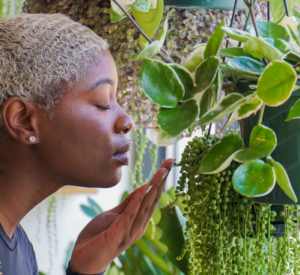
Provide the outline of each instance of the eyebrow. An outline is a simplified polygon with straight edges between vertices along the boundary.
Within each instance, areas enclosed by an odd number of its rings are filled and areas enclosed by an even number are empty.
[[[114,81],[110,79],[106,78],[102,79],[101,79],[97,81],[94,85],[89,88],[87,92],[90,92],[97,88],[99,86],[103,84],[111,84],[109,85],[114,86]]]

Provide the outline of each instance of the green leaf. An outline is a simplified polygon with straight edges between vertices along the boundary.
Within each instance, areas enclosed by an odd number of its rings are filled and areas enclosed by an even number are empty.
[[[115,4],[112,0],[110,1],[111,3],[111,10],[115,12],[117,14],[121,16],[124,16],[124,14],[126,18],[126,16],[123,12],[118,6],[119,5]],[[127,11],[129,11],[131,9],[131,5],[129,4],[121,4],[122,7]]]
[[[146,0],[136,0],[131,2],[133,2],[133,4],[132,5],[138,10],[145,13],[149,12],[150,8],[152,7],[152,8],[156,6],[157,4],[156,5],[155,1],[151,0],[152,1]]]
[[[254,37],[250,37],[244,45],[244,52],[245,52],[251,55],[255,58],[259,59],[262,58],[266,58],[270,61],[277,59],[279,59],[285,55],[276,48],[266,41],[262,39]]]
[[[174,108],[162,108],[160,109],[157,117],[158,123],[163,131],[167,132],[170,135],[174,137],[178,135],[183,131],[191,126],[196,120],[199,115],[199,107],[195,99],[191,99],[187,101],[178,105]]]
[[[221,69],[219,69],[217,75],[215,79],[215,83],[216,87],[213,91],[213,96],[215,103],[218,103],[220,100],[222,96],[222,89],[223,81],[223,77]]]
[[[292,107],[289,112],[287,119],[284,121],[290,121],[288,120],[296,119],[300,118],[300,98]]]
[[[270,38],[268,38],[264,40],[269,43],[269,44],[273,46],[277,49],[282,53],[286,55],[291,52],[292,48],[291,50],[290,44],[282,39],[278,38],[274,40]]]
[[[298,45],[300,45],[299,39],[297,35],[290,26],[289,24],[288,27],[288,28],[292,36],[293,41]]]
[[[188,69],[191,73],[195,72],[196,70],[203,61],[204,59],[203,55],[205,50],[206,44],[201,44],[188,56],[185,62],[184,67]]]
[[[219,69],[220,62],[218,58],[214,56],[208,58],[203,62],[202,62],[198,68],[197,68],[195,76],[195,81],[197,85],[198,89],[197,93],[202,92],[209,88],[211,86],[215,79],[217,73]]]
[[[184,94],[184,88],[179,78],[173,69],[169,66],[161,61],[148,59],[143,59],[143,65],[141,75],[141,83],[144,90],[147,96],[152,100],[159,105],[163,107],[176,107],[178,102],[183,98]]]
[[[148,126],[146,130],[146,135],[149,141],[150,141],[154,144],[162,147],[172,145],[176,143],[180,140],[181,136],[179,135],[174,137],[163,131],[158,125],[156,120],[153,120]]]
[[[233,71],[237,71],[241,73],[245,73],[259,76],[263,72],[265,68],[263,64],[263,63],[249,57],[236,57],[234,58],[233,58],[227,62],[228,67],[230,67]]]
[[[252,37],[250,33],[243,31],[235,29],[228,27],[222,27],[222,28],[229,37],[240,42],[245,42],[251,37]]]
[[[300,55],[296,54],[295,52],[291,52],[283,59],[290,62],[294,62],[296,63],[300,62]]]
[[[296,4],[294,4],[292,8],[292,12],[294,16],[300,18],[300,7]]]
[[[272,166],[268,164],[264,163],[264,161],[260,160],[256,160],[249,162],[247,162],[238,167],[233,176],[233,185],[234,189],[242,195],[248,197],[258,197],[266,195],[272,191],[275,185],[276,181],[276,177],[275,172]]]
[[[270,6],[271,12],[274,22],[278,23],[286,14],[284,3],[284,1],[280,0],[271,0],[270,2]],[[300,4],[300,1],[298,0],[286,0],[288,8],[288,9],[291,13],[294,4]]]
[[[204,157],[199,168],[198,172],[202,174],[214,174],[222,171],[228,167],[232,161],[234,154],[239,150],[243,148],[243,142],[239,135],[235,134],[228,134],[222,138],[219,142],[215,144],[212,148]]]
[[[126,19],[126,15],[125,14],[121,15],[116,12],[116,10],[115,12],[111,6],[110,11],[110,17],[111,23],[115,23],[124,19],[125,17]]]
[[[235,160],[239,162],[243,162],[250,161],[261,158],[265,157],[271,154],[275,148],[277,144],[277,139],[276,135],[273,130],[263,125],[258,125],[253,128],[253,129],[251,133],[249,147],[245,149],[243,149],[236,153],[234,157]]]
[[[155,9],[151,9],[147,12],[143,12],[138,10],[135,6],[132,6],[132,12],[135,19],[138,24],[147,35],[150,39],[152,39],[156,32],[160,24],[162,18],[163,12],[164,4],[163,0],[157,0],[157,5]]]
[[[290,182],[288,175],[284,167],[278,162],[277,162],[270,157],[268,157],[267,160],[268,163],[273,166],[274,170],[275,170],[276,178],[278,184],[289,198],[291,198],[296,204],[297,200],[297,197]]]
[[[94,201],[96,200],[91,199],[93,198],[88,197],[88,202],[90,206],[94,209],[97,214],[99,214],[103,212],[103,211],[99,205]]]
[[[257,26],[259,34],[260,37],[265,38],[270,38],[274,40],[278,38],[285,40],[286,42],[290,42],[291,38],[291,36],[287,29],[284,27],[278,24],[274,23],[270,21],[259,21],[261,22],[257,22]],[[255,37],[256,35],[255,29],[253,25],[250,29],[250,34]]]
[[[256,94],[253,94],[246,97],[247,101],[246,103],[242,104],[239,108],[239,109],[234,112],[234,116],[236,120],[240,120],[248,117],[252,114],[257,112],[261,107],[263,103],[263,102],[261,99],[260,100]]]
[[[206,125],[210,123],[218,121],[225,117],[227,115],[231,113],[238,107],[246,100],[241,94],[233,93],[231,93],[231,94],[223,98],[219,103],[214,106],[212,110],[203,115],[203,117],[199,119],[199,124],[202,125]]]
[[[98,214],[94,209],[85,205],[82,205],[81,203],[80,207],[83,212],[88,216],[92,218],[96,217]]]
[[[243,48],[239,47],[231,47],[229,48],[221,49],[219,53],[220,56],[224,56],[230,58],[239,57],[243,57],[245,56],[254,58],[251,55],[244,52]]]
[[[142,60],[146,58],[150,58],[159,53],[160,53],[161,48],[161,44],[160,41],[154,41],[144,49],[142,51],[139,55],[133,54],[130,58],[131,61]]]
[[[164,25],[158,37],[158,40],[160,43],[161,48],[165,42],[166,37],[168,30],[168,19],[167,17],[164,23]]]
[[[208,42],[204,52],[204,59],[206,59],[209,57],[218,55],[223,39],[224,35],[224,31],[221,27],[225,26],[225,18],[224,18],[215,30],[213,34],[211,36]]]
[[[226,122],[223,126],[221,130],[221,133],[225,131],[228,127],[232,125],[235,121],[236,120],[233,114],[229,114]]]
[[[207,112],[211,109],[212,103],[212,96],[213,92],[211,88],[208,88],[203,94],[200,101],[200,117],[201,117]]]
[[[257,93],[260,99],[262,99],[266,105],[273,106],[278,106],[282,104],[288,100],[293,90],[295,84],[297,80],[297,75],[295,71],[292,66],[287,63],[283,61],[272,61],[266,68],[264,72],[261,76],[258,82]]]
[[[181,252],[182,247],[185,242],[182,229],[180,225],[179,219],[176,212],[175,208],[166,207],[161,209],[162,217],[158,225],[158,227],[162,229],[164,233],[160,241],[168,247],[167,258],[185,274],[188,274],[188,270],[187,266],[188,264],[188,260],[185,256],[181,261],[177,261],[176,258]]]
[[[178,64],[174,63],[168,65],[175,71],[182,83],[185,88],[185,89],[189,89],[193,87],[194,87],[195,84],[192,76],[190,72],[184,67]]]

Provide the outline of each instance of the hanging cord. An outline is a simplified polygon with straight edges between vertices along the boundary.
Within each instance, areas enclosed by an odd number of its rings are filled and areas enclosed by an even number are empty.
[[[284,1],[284,3],[286,14],[289,18],[289,12],[287,4],[287,1],[286,0],[282,0]]]
[[[270,5],[270,1],[268,1],[267,4],[267,18],[269,22],[271,18]]]

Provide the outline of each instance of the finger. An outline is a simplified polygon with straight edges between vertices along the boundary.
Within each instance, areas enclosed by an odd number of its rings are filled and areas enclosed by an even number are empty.
[[[118,241],[119,241],[119,244],[118,244],[120,248],[125,245],[128,241],[128,238],[131,227],[139,211],[142,201],[146,194],[146,192],[149,186],[149,184],[145,184],[137,190],[124,211],[121,215],[112,225],[108,230],[112,232],[116,235],[112,236]]]
[[[145,197],[140,208],[140,210],[135,220],[131,230],[130,235],[134,238],[138,237],[138,239],[142,233],[143,235],[144,227],[145,223],[148,223],[150,219],[157,204],[160,197],[166,181],[166,178],[170,171],[165,168],[160,168],[153,178],[150,184],[152,188],[148,194]],[[172,159],[165,163],[166,167],[171,168],[175,160]],[[150,214],[150,218],[149,217]]]
[[[114,208],[110,210],[113,212],[118,213],[120,214],[123,213],[126,208],[131,200],[141,187],[139,188],[138,188],[131,193],[126,197],[124,201]]]
[[[156,197],[155,201],[157,202],[153,204],[150,209],[147,217],[145,220],[143,227],[144,231],[145,230],[151,218],[152,217],[156,207],[157,207],[157,203],[159,200],[164,189],[168,176],[167,174],[167,176],[160,185],[157,191]]]

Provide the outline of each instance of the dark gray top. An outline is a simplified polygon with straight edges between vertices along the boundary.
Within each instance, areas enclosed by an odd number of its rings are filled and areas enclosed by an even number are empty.
[[[0,270],[3,275],[38,275],[38,268],[36,260],[35,253],[33,247],[21,225],[18,226],[11,240],[8,236],[0,223],[0,258],[1,266]]]

